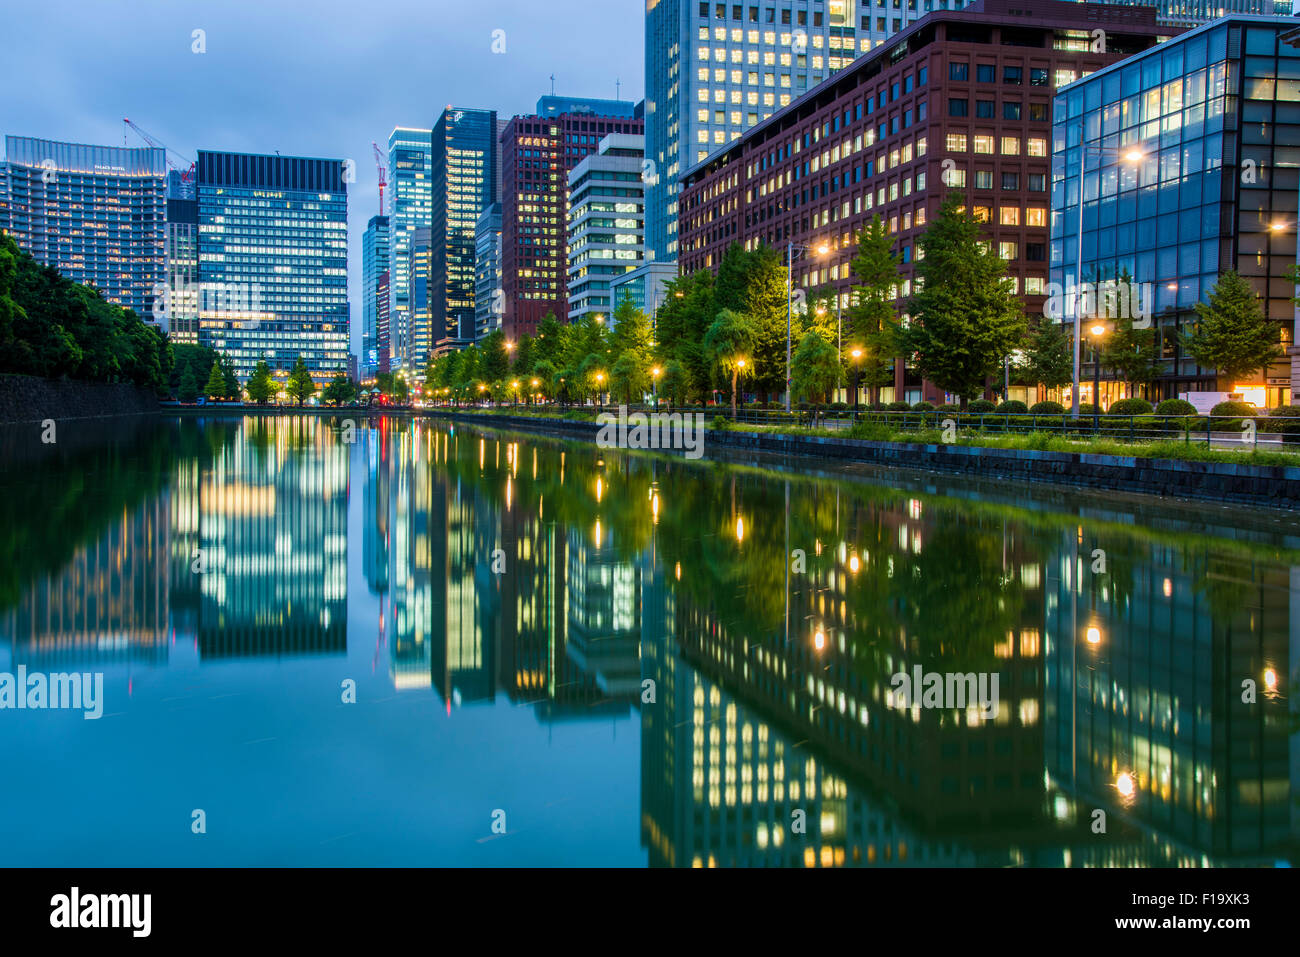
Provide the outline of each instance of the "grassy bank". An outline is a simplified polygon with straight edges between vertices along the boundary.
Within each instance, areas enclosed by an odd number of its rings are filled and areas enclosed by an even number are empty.
[[[1181,439],[1129,442],[1106,438],[1072,438],[1043,432],[995,434],[969,430],[957,433],[955,445],[1014,450],[1029,450],[1264,466],[1300,466],[1300,445],[1296,452],[1247,448],[1241,450],[1212,448],[1203,443],[1186,442]],[[710,416],[705,412],[706,427],[731,431],[839,438],[901,443],[944,444],[940,429],[901,430],[879,423],[859,423],[847,429],[813,428],[791,425],[732,424],[720,415]],[[561,418],[567,420],[595,421],[599,412],[594,409],[569,410],[563,413],[553,408],[502,407],[452,410],[486,417],[519,416],[541,420]]]

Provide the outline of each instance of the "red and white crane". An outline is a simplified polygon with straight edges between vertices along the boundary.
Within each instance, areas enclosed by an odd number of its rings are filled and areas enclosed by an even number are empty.
[[[128,118],[124,118],[124,146],[126,139],[126,128],[131,129],[150,146],[164,150],[167,164],[170,168],[181,172],[181,181],[191,187],[194,181],[195,162],[173,150],[152,136]]]
[[[386,175],[387,177],[386,158],[376,141],[371,141],[375,159],[378,177],[379,199],[379,215],[385,215],[384,193],[387,184]]]

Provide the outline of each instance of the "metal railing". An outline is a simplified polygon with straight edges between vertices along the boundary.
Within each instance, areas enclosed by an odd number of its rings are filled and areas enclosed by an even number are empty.
[[[869,432],[872,425],[893,432],[926,432],[951,430],[952,434],[1045,434],[1085,440],[1095,438],[1131,443],[1173,440],[1226,448],[1279,448],[1294,446],[1300,453],[1300,417],[1276,416],[1136,415],[1082,414],[1076,419],[1069,414],[983,413],[940,411],[869,411],[803,410],[789,412],[741,407],[734,418],[729,407],[711,407],[705,410],[709,417],[720,416],[736,424],[775,427],[818,428],[846,432]]]

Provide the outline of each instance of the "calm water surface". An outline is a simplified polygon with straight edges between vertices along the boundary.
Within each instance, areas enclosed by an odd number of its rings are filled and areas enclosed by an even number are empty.
[[[227,417],[84,430],[41,448],[36,427],[6,437],[0,492],[0,672],[102,672],[104,717],[86,721],[78,711],[0,709],[0,865],[668,865],[927,866],[1269,865],[1295,863],[1300,829],[1300,740],[1291,689],[1300,652],[1300,525],[1290,513],[1224,509],[861,468],[823,472],[806,463],[711,462],[617,453],[582,444],[399,419],[359,420],[355,433],[332,419]],[[996,713],[943,700],[907,708],[894,694],[895,675],[996,675]]]

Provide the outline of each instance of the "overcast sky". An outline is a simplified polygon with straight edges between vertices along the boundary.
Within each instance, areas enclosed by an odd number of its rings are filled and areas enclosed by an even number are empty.
[[[644,96],[643,47],[644,0],[163,0],[39,0],[5,4],[3,51],[5,81],[0,87],[0,132],[94,144],[123,145],[123,116],[191,160],[199,148],[355,159],[358,181],[349,187],[350,290],[354,350],[359,349],[360,240],[368,219],[379,211],[372,139],[384,149],[393,126],[432,127],[447,104],[497,110],[503,118],[532,111],[539,96],[549,92],[552,72],[557,95],[612,98],[621,79],[621,98],[636,101]],[[192,53],[195,29],[205,30],[206,53]],[[495,30],[504,30],[505,54],[491,52]],[[145,145],[132,131],[126,145]]]

